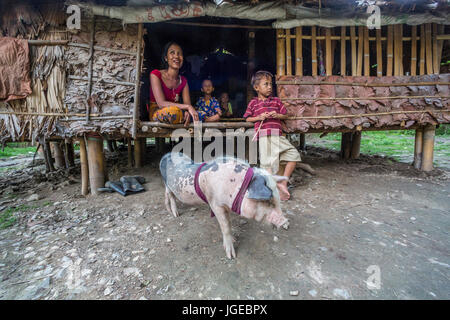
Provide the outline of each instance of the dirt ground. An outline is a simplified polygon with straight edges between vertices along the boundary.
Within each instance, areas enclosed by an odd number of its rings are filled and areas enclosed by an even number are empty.
[[[379,157],[362,156],[359,160],[343,161],[332,151],[311,147],[302,158],[318,172],[314,176],[299,170],[293,176],[292,200],[283,203],[282,208],[291,222],[288,230],[278,230],[233,215],[232,221],[237,259],[228,261],[222,246],[222,238],[217,221],[209,216],[207,205],[195,209],[179,205],[181,217],[175,218],[167,213],[164,206],[163,184],[158,169],[158,154],[148,160],[142,169],[126,169],[126,153],[108,155],[109,175],[113,180],[125,175],[143,175],[146,179],[145,192],[124,197],[116,193],[105,193],[98,196],[80,196],[79,169],[47,175],[28,168],[14,173],[2,173],[3,190],[0,196],[0,210],[25,205],[33,209],[15,212],[17,220],[13,226],[0,231],[0,299],[398,299],[450,299],[450,172],[438,169],[429,174],[416,171],[406,164]],[[368,286],[374,270],[380,270],[380,289]]]

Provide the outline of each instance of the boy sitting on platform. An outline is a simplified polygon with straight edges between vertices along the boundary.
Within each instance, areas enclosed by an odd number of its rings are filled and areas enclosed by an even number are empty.
[[[252,78],[251,83],[258,96],[251,100],[243,117],[250,122],[255,122],[255,127],[256,137],[259,141],[260,167],[265,169],[270,173],[276,174],[279,169],[276,165],[286,163],[284,170],[280,173],[287,178],[277,184],[281,200],[288,200],[290,196],[287,185],[288,181],[296,166],[297,162],[301,161],[300,155],[297,149],[282,134],[281,120],[288,118],[287,110],[279,98],[272,96],[272,74],[266,71],[258,71]]]
[[[214,122],[219,121],[222,114],[221,107],[220,109],[220,104],[216,98],[212,97],[212,93],[214,90],[213,84],[211,80],[207,79],[203,81],[201,91],[203,92],[204,96],[197,101],[196,106],[198,112],[199,120],[203,122]]]

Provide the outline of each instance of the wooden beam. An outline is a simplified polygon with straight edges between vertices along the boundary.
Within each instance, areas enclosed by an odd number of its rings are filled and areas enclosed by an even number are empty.
[[[356,36],[355,27],[353,26],[350,27],[351,48],[351,56],[352,76],[356,76],[357,74],[357,70],[356,72],[357,67],[357,63],[356,46]]]
[[[312,70],[312,76],[317,76],[318,71],[317,68],[318,63],[317,62],[317,52],[316,33],[316,26],[312,26],[311,29],[311,46]]]
[[[250,30],[248,33],[248,49],[247,70],[247,103],[248,104],[254,96],[254,92],[253,87],[251,84],[251,79],[255,71],[254,69],[255,67],[255,34],[254,30]]]
[[[296,30],[296,39],[295,37],[296,45],[295,53],[296,57],[296,67],[295,69],[296,75],[303,76],[303,66],[302,37],[302,27],[297,27]]]
[[[393,46],[394,30],[394,26],[392,25],[388,25],[387,30],[387,61],[386,72],[386,76],[392,76],[393,72]]]
[[[439,37],[441,35],[445,32],[445,25],[438,25],[438,33],[436,37],[438,41],[438,58],[439,66],[438,73],[440,73],[440,64],[442,59],[442,55],[444,40],[440,40]]]
[[[347,27],[343,26],[341,28],[341,38],[340,42],[341,46],[341,57],[340,61],[341,67],[341,76],[345,76],[346,74],[346,39],[345,41],[346,35],[346,28]]]
[[[435,74],[439,74],[440,66],[439,56],[438,49],[438,41],[436,37],[437,35],[437,25],[438,24],[434,23],[432,25],[432,41],[433,61],[433,73]]]
[[[285,30],[286,34],[286,75],[292,75],[292,61],[291,46],[290,29],[287,29]]]
[[[410,68],[411,76],[415,76],[417,73],[416,74],[417,66],[417,26],[412,26],[411,29],[411,39],[412,37],[411,44],[411,66]]]
[[[141,22],[138,26],[137,44],[136,65],[136,75],[135,84],[134,103],[133,114],[132,133],[132,137],[135,138],[137,133],[137,125],[139,120],[138,117],[140,105],[140,93],[141,83],[140,83],[142,64],[142,58],[143,36],[143,25]]]
[[[395,25],[394,28],[394,75],[397,76],[401,75],[401,71],[402,55],[401,50],[402,44],[402,40],[400,36],[400,31],[401,25]]]
[[[376,29],[376,40],[377,68],[377,77],[382,77],[383,75],[383,67],[382,65],[383,61],[382,52],[381,33],[381,29]]]

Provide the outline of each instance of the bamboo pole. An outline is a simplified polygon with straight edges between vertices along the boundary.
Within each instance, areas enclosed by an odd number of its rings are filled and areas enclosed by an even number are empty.
[[[440,69],[440,62],[438,59],[439,55],[438,50],[438,42],[436,37],[437,35],[437,25],[438,24],[434,23],[432,25],[432,42],[433,62],[433,72],[434,74],[438,74]]]
[[[421,36],[420,37],[420,54],[419,69],[419,73],[420,75],[424,75],[425,73],[425,26],[422,24],[420,27]]]
[[[317,52],[316,33],[316,26],[312,26],[311,29],[311,45],[312,69],[312,76],[317,76],[317,71],[318,73],[317,66]]]
[[[92,89],[93,67],[94,57],[94,53],[95,31],[95,14],[92,18],[90,26],[90,47],[88,63],[88,87],[86,96],[86,123],[89,122],[90,112],[90,108]]]
[[[296,48],[295,52],[296,58],[296,66],[295,71],[296,69],[296,75],[303,76],[303,63],[302,34],[302,27],[297,27],[296,30],[296,40],[295,38],[296,44]]]
[[[415,76],[416,75],[417,65],[417,26],[412,26],[411,29],[411,39],[412,37],[411,44],[411,71],[411,76]]]
[[[393,32],[394,26],[390,24],[387,28],[387,61],[386,72],[386,76],[392,76],[393,72],[392,73],[393,61],[393,39],[394,37]]]
[[[401,51],[402,45],[402,41],[400,31],[400,27],[401,29],[402,25],[395,25],[394,28],[394,75],[397,76],[401,75],[401,71],[402,55]]]
[[[382,52],[381,33],[381,29],[376,29],[376,42],[377,62],[377,77],[382,77],[383,75],[383,67],[382,65],[383,61]]]
[[[141,22],[138,26],[137,44],[136,65],[136,74],[135,85],[134,102],[133,114],[132,133],[132,137],[135,138],[137,133],[138,117],[140,105],[140,97],[141,83],[140,83],[142,63],[142,58],[143,36],[143,25]]]
[[[441,81],[427,82],[414,82],[392,83],[376,83],[354,82],[341,82],[319,81],[312,81],[292,80],[294,81],[288,80],[280,80],[275,83],[286,85],[331,85],[352,86],[375,87],[412,86],[425,86],[446,85],[450,85],[450,82]],[[234,120],[232,119],[226,119],[229,120]]]
[[[90,79],[95,82],[99,82],[107,84],[121,85],[126,86],[134,86],[137,84],[130,82],[123,81],[109,80],[101,78],[93,77]],[[85,81],[89,81],[91,80],[87,77],[82,77],[71,75],[69,75],[68,78],[70,80]]]
[[[89,173],[88,162],[86,145],[84,137],[79,139],[80,150],[80,154],[81,176],[81,192],[84,196],[88,194],[89,180]]]
[[[425,41],[426,61],[426,74],[433,74],[433,68],[432,47],[432,41],[431,28],[431,24],[427,23],[426,25],[425,23]]]
[[[421,167],[422,171],[428,172],[433,170],[433,159],[434,145],[435,129],[435,125],[431,125],[429,124],[424,127],[423,134],[423,150]]]
[[[414,162],[413,164],[415,169],[421,169],[422,156],[423,146],[423,128],[417,128],[415,132],[415,141],[414,158]]]
[[[370,76],[370,56],[369,37],[369,31],[367,27],[363,27],[364,33],[364,76]]]
[[[444,41],[439,39],[439,37],[445,30],[445,25],[438,25],[438,33],[436,36],[436,37],[438,40],[438,64],[439,66],[437,72],[439,75],[440,71],[440,65],[442,58],[442,54]]]
[[[255,70],[254,71],[255,65],[255,34],[254,30],[252,30],[248,32],[248,50],[247,71],[247,104],[248,104],[254,96],[254,91],[251,82],[252,75],[254,74]]]
[[[332,54],[331,35],[331,29],[329,28],[325,28],[326,35],[324,36],[326,37],[325,44],[325,50],[326,58],[325,56],[326,66],[326,75],[328,76],[332,75]]]
[[[89,177],[90,186],[91,194],[95,195],[99,194],[98,189],[104,187],[105,181],[105,165],[103,149],[103,139],[100,137],[91,137],[87,137],[87,153],[88,157]]]
[[[347,27],[343,26],[341,28],[341,37],[340,41],[341,47],[341,57],[340,61],[341,67],[341,76],[345,76],[346,74],[346,39],[345,41],[346,35],[346,28]]]
[[[280,76],[285,75],[285,67],[286,69],[285,62],[285,41],[280,37],[284,33],[283,29],[277,29],[276,33],[277,35],[277,75]]]
[[[304,98],[282,98],[281,101],[300,100],[308,101],[321,100],[382,100],[409,99],[420,99],[429,98],[446,99],[450,98],[450,96],[434,96],[431,95],[427,96],[395,96],[373,97],[326,97]]]
[[[358,48],[357,53],[358,51],[357,66],[357,76],[361,76],[362,74],[363,62],[363,58],[364,38],[364,27],[360,26],[358,28]]]
[[[287,29],[285,30],[286,34],[286,45],[285,43],[286,49],[286,75],[292,75],[292,61],[291,46],[290,29]]]
[[[355,34],[356,36],[355,27],[351,25],[350,30],[351,45],[351,49],[352,57],[351,55],[352,65],[352,76],[356,76],[357,74],[357,64],[356,45],[356,41]]]
[[[119,54],[135,56],[136,54],[136,52],[108,48],[100,46],[95,46],[93,47],[95,51],[99,51],[112,53]],[[75,47],[85,49],[90,49],[90,45],[88,44],[78,43],[70,42],[66,45],[70,47]],[[66,41],[68,40],[63,40]]]
[[[403,26],[401,23],[399,26],[398,24],[398,28],[399,46],[399,75],[404,75],[403,58]]]

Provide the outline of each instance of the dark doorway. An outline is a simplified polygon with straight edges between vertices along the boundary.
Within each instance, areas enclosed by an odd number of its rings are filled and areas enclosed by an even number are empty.
[[[144,61],[142,96],[141,120],[148,121],[148,115],[145,104],[149,101],[149,90],[150,86],[149,77],[150,72],[155,69],[161,69],[161,59],[162,51],[166,43],[170,41],[175,41],[183,48],[184,62],[180,73],[187,78],[190,89],[191,102],[194,106],[201,95],[201,84],[204,79],[212,80],[215,90],[213,94],[217,99],[223,91],[229,94],[235,117],[241,117],[247,108],[247,75],[248,53],[248,33],[251,29],[243,28],[229,28],[182,25],[171,23],[157,23],[153,24],[146,24],[147,33],[144,38],[145,42]],[[255,71],[263,69],[275,74],[275,58],[276,54],[275,39],[275,31],[271,29],[255,29]],[[190,19],[184,22],[197,22],[215,24],[235,24],[244,25],[252,22],[234,19],[210,18],[194,19]]]

